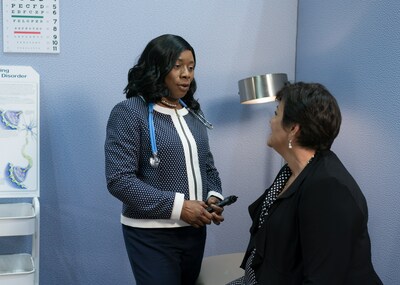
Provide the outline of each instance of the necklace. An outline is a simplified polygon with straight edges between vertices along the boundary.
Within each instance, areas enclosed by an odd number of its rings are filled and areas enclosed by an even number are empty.
[[[169,102],[163,98],[161,99],[161,103],[168,107],[173,108],[177,108],[178,106],[178,104],[174,104]]]

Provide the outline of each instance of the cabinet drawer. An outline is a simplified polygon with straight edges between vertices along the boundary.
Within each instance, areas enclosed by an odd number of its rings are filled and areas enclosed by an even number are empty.
[[[0,204],[0,236],[8,236],[29,235],[33,234],[35,230],[35,213],[33,205],[29,203],[9,203],[5,204]]]
[[[0,284],[5,285],[30,285],[34,284],[34,274],[35,270],[32,257],[28,254],[13,254],[9,255],[0,255]]]

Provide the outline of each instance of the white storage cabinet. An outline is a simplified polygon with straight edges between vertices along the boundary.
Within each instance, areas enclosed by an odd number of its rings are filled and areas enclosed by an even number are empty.
[[[5,285],[39,285],[39,256],[40,216],[40,207],[38,198],[32,198],[32,203],[5,203],[0,204],[0,237],[21,236],[28,235],[32,236],[32,253],[21,253],[0,255],[0,284]]]

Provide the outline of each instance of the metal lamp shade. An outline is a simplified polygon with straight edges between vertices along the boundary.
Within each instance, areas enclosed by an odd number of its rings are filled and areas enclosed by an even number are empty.
[[[250,104],[270,102],[274,101],[277,93],[288,81],[287,74],[283,73],[274,73],[268,74],[255,76],[244,79],[238,81],[240,101],[240,103],[245,104]]]

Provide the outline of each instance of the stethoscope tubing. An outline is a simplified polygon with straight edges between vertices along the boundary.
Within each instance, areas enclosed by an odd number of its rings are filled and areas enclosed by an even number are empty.
[[[155,135],[154,120],[154,103],[149,103],[148,107],[149,113],[148,118],[150,137],[150,139],[152,151],[152,155],[149,160],[150,164],[153,168],[157,168],[159,164],[160,160],[158,156],[158,152],[157,148]]]
[[[153,168],[157,168],[160,162],[160,160],[158,156],[158,151],[156,141],[155,129],[154,124],[154,103],[149,103],[148,106],[148,119],[150,138],[152,153],[152,155],[149,160],[150,164]],[[198,114],[192,110],[180,99],[179,101],[181,105],[185,108],[193,115],[203,124],[209,129],[213,129],[213,127],[211,123],[207,121],[203,115],[199,114]]]
[[[209,129],[213,129],[213,125],[209,122],[208,122],[204,116],[195,112],[187,106],[185,102],[183,100],[179,99],[180,104],[185,108],[201,122]]]

